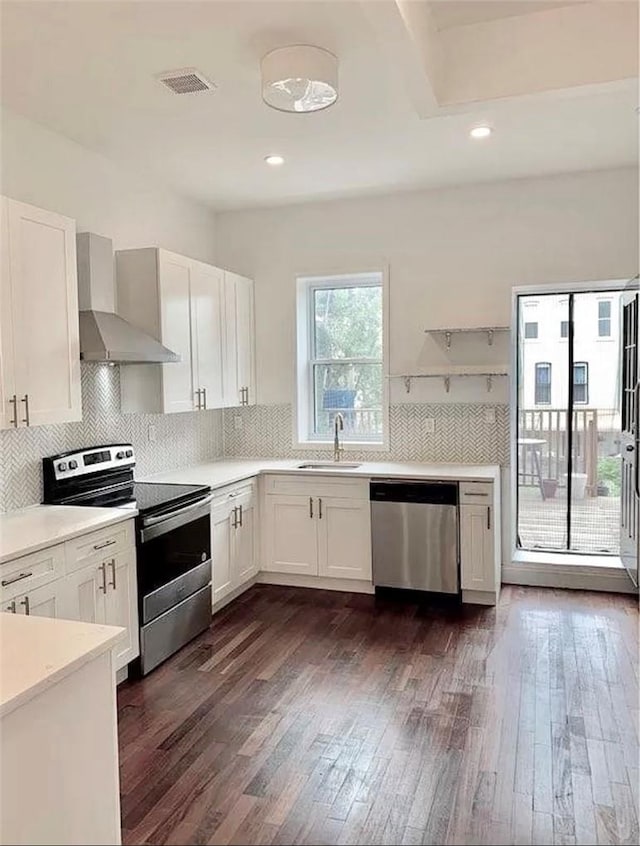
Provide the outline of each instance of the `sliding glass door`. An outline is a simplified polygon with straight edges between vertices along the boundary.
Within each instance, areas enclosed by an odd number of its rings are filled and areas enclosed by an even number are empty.
[[[620,542],[621,419],[620,414],[620,319],[621,297],[619,290],[518,296],[517,435],[517,541],[520,548],[598,554],[619,554]]]

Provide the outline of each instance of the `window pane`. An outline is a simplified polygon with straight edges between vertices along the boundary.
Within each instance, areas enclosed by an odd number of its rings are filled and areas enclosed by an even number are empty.
[[[367,358],[382,359],[382,290],[381,286],[324,288],[314,290],[313,311],[315,358]]]
[[[314,435],[332,436],[335,414],[340,411],[344,418],[344,430],[340,436],[346,440],[380,440],[382,436],[382,410],[383,386],[382,364],[314,364]]]
[[[551,400],[551,365],[548,363],[537,363],[535,369],[535,404],[550,404]]]
[[[602,318],[598,320],[598,333],[599,337],[609,337],[611,334],[611,322],[610,318]]]
[[[560,334],[561,338],[567,338],[568,336],[568,332],[569,322],[567,321],[561,321],[560,328]]]
[[[524,326],[525,334],[525,338],[530,339],[538,339],[538,322],[525,322]]]
[[[611,314],[611,301],[608,300],[604,301],[600,301],[598,305],[598,314],[599,318],[610,318]]]

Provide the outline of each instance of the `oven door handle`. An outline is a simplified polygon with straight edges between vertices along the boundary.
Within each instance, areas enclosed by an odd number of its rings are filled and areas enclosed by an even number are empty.
[[[164,534],[210,513],[210,505],[213,500],[213,493],[176,511],[156,517],[143,518],[140,537],[142,544]]]

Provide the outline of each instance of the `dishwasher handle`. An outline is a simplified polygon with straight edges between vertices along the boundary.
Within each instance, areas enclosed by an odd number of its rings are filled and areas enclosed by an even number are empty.
[[[381,502],[404,502],[420,504],[449,505],[458,506],[458,483],[443,482],[395,480],[381,480],[370,483],[370,500]]]

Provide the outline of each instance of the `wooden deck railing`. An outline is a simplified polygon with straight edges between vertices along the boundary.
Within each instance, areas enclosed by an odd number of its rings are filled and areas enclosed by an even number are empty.
[[[540,461],[542,477],[557,480],[561,485],[567,470],[567,453],[568,443],[567,410],[548,408],[544,409],[520,409],[518,439],[535,439],[544,440],[545,444],[540,444],[538,453]],[[597,495],[598,475],[598,433],[599,413],[611,418],[613,412],[585,408],[573,410],[573,472],[587,474],[586,495],[593,496]],[[535,449],[519,447],[519,483],[526,485],[539,485],[539,480],[535,460]]]

